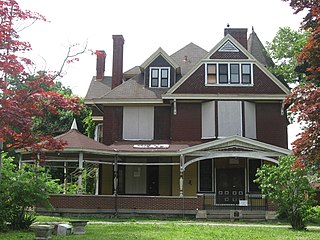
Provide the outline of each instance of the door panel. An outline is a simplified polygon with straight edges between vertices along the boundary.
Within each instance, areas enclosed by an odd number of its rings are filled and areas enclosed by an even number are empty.
[[[147,194],[155,196],[155,195],[159,195],[159,166],[147,166]]]
[[[217,192],[216,203],[219,204],[237,204],[239,203],[239,199],[244,199],[245,195],[245,172],[243,168],[227,168],[223,169],[217,169],[216,175],[217,185]]]

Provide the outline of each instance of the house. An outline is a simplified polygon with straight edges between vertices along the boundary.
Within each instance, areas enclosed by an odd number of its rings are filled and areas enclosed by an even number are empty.
[[[68,196],[73,199],[67,203],[66,196],[52,196],[53,205],[58,208],[73,208],[102,212],[112,212],[125,214],[195,214],[197,210],[240,210],[245,212],[234,213],[235,217],[245,216],[246,210],[262,211],[264,217],[275,208],[272,204],[264,199],[254,181],[256,170],[263,164],[277,164],[277,157],[291,153],[287,148],[287,119],[281,108],[281,102],[290,91],[287,85],[269,72],[267,67],[273,64],[266,55],[262,44],[254,30],[247,39],[247,28],[226,28],[222,39],[208,52],[192,42],[169,56],[162,48],[158,49],[140,65],[123,72],[123,53],[124,39],[122,35],[113,35],[113,63],[112,76],[104,76],[106,54],[102,50],[97,53],[97,73],[92,80],[84,102],[93,107],[93,119],[97,124],[94,138],[105,145],[104,153],[99,162],[99,187],[97,191],[98,196]]]

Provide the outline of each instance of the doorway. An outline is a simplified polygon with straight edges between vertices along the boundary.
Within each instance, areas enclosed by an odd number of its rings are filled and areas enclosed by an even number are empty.
[[[239,200],[243,200],[245,197],[245,169],[243,168],[218,168],[220,169],[216,169],[216,203],[219,204],[239,204]]]
[[[159,195],[159,166],[147,166],[147,195],[150,195],[155,196]]]

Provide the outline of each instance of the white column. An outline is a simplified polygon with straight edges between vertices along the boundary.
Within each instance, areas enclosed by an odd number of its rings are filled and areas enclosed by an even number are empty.
[[[117,196],[118,180],[118,160],[117,156],[115,156],[114,161],[114,195]]]
[[[18,169],[21,170],[22,168],[22,156],[20,153],[19,158]],[[0,153],[1,155],[1,151]]]
[[[184,155],[181,155],[180,158],[180,174],[179,183],[180,189],[180,193],[179,197],[183,197],[183,193],[184,181],[184,177],[183,179],[184,173]]]
[[[81,151],[79,154],[79,173],[80,171],[78,178],[78,194],[81,194],[82,192],[83,187],[82,184],[82,180],[84,179],[82,179],[83,163],[84,162],[83,158],[83,154]]]
[[[95,175],[96,179],[95,194],[96,195],[100,194],[99,193],[99,163],[98,166],[96,169],[96,174]]]
[[[63,171],[64,183],[64,194],[68,193],[67,192],[67,163],[68,162],[64,161]]]

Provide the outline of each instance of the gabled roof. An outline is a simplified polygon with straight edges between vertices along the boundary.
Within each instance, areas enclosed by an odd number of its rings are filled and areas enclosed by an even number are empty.
[[[111,77],[107,77],[105,76],[101,81],[97,81],[96,78],[97,77],[93,77],[89,87],[87,93],[85,97],[85,100],[96,98],[98,98],[104,95],[105,93],[110,91],[111,89],[111,85],[112,79]]]
[[[144,63],[142,63],[140,67],[142,73],[144,70],[144,69],[148,67],[157,57],[162,56],[172,67],[176,69],[177,73],[181,72],[180,71],[180,66],[160,47],[157,51],[152,54]]]
[[[171,56],[180,67],[181,69],[181,75],[185,75],[195,64],[205,56],[208,52],[202,48],[191,42],[187,45],[171,55]]]
[[[113,101],[112,100],[124,102],[129,101],[135,100],[145,102],[156,101],[154,102],[158,102],[162,103],[161,96],[167,89],[161,88],[144,88],[144,79],[142,74],[139,74],[124,82],[120,85],[104,94],[98,98],[92,99],[94,103],[102,103],[106,102],[106,99],[109,103]]]
[[[212,50],[207,53],[207,55],[196,64],[193,67],[189,72],[185,75],[172,87],[171,87],[165,95],[165,98],[170,98],[170,95],[174,93],[195,71],[206,61],[210,61],[214,60],[209,58],[216,52],[228,41],[229,41],[237,48],[247,57],[246,61],[255,63],[255,65],[259,67],[285,94],[289,94],[290,91],[288,87],[286,86],[278,79],[272,74],[259,62],[255,59],[253,55],[246,50],[240,43],[229,34],[227,34],[216,46],[212,48]]]

